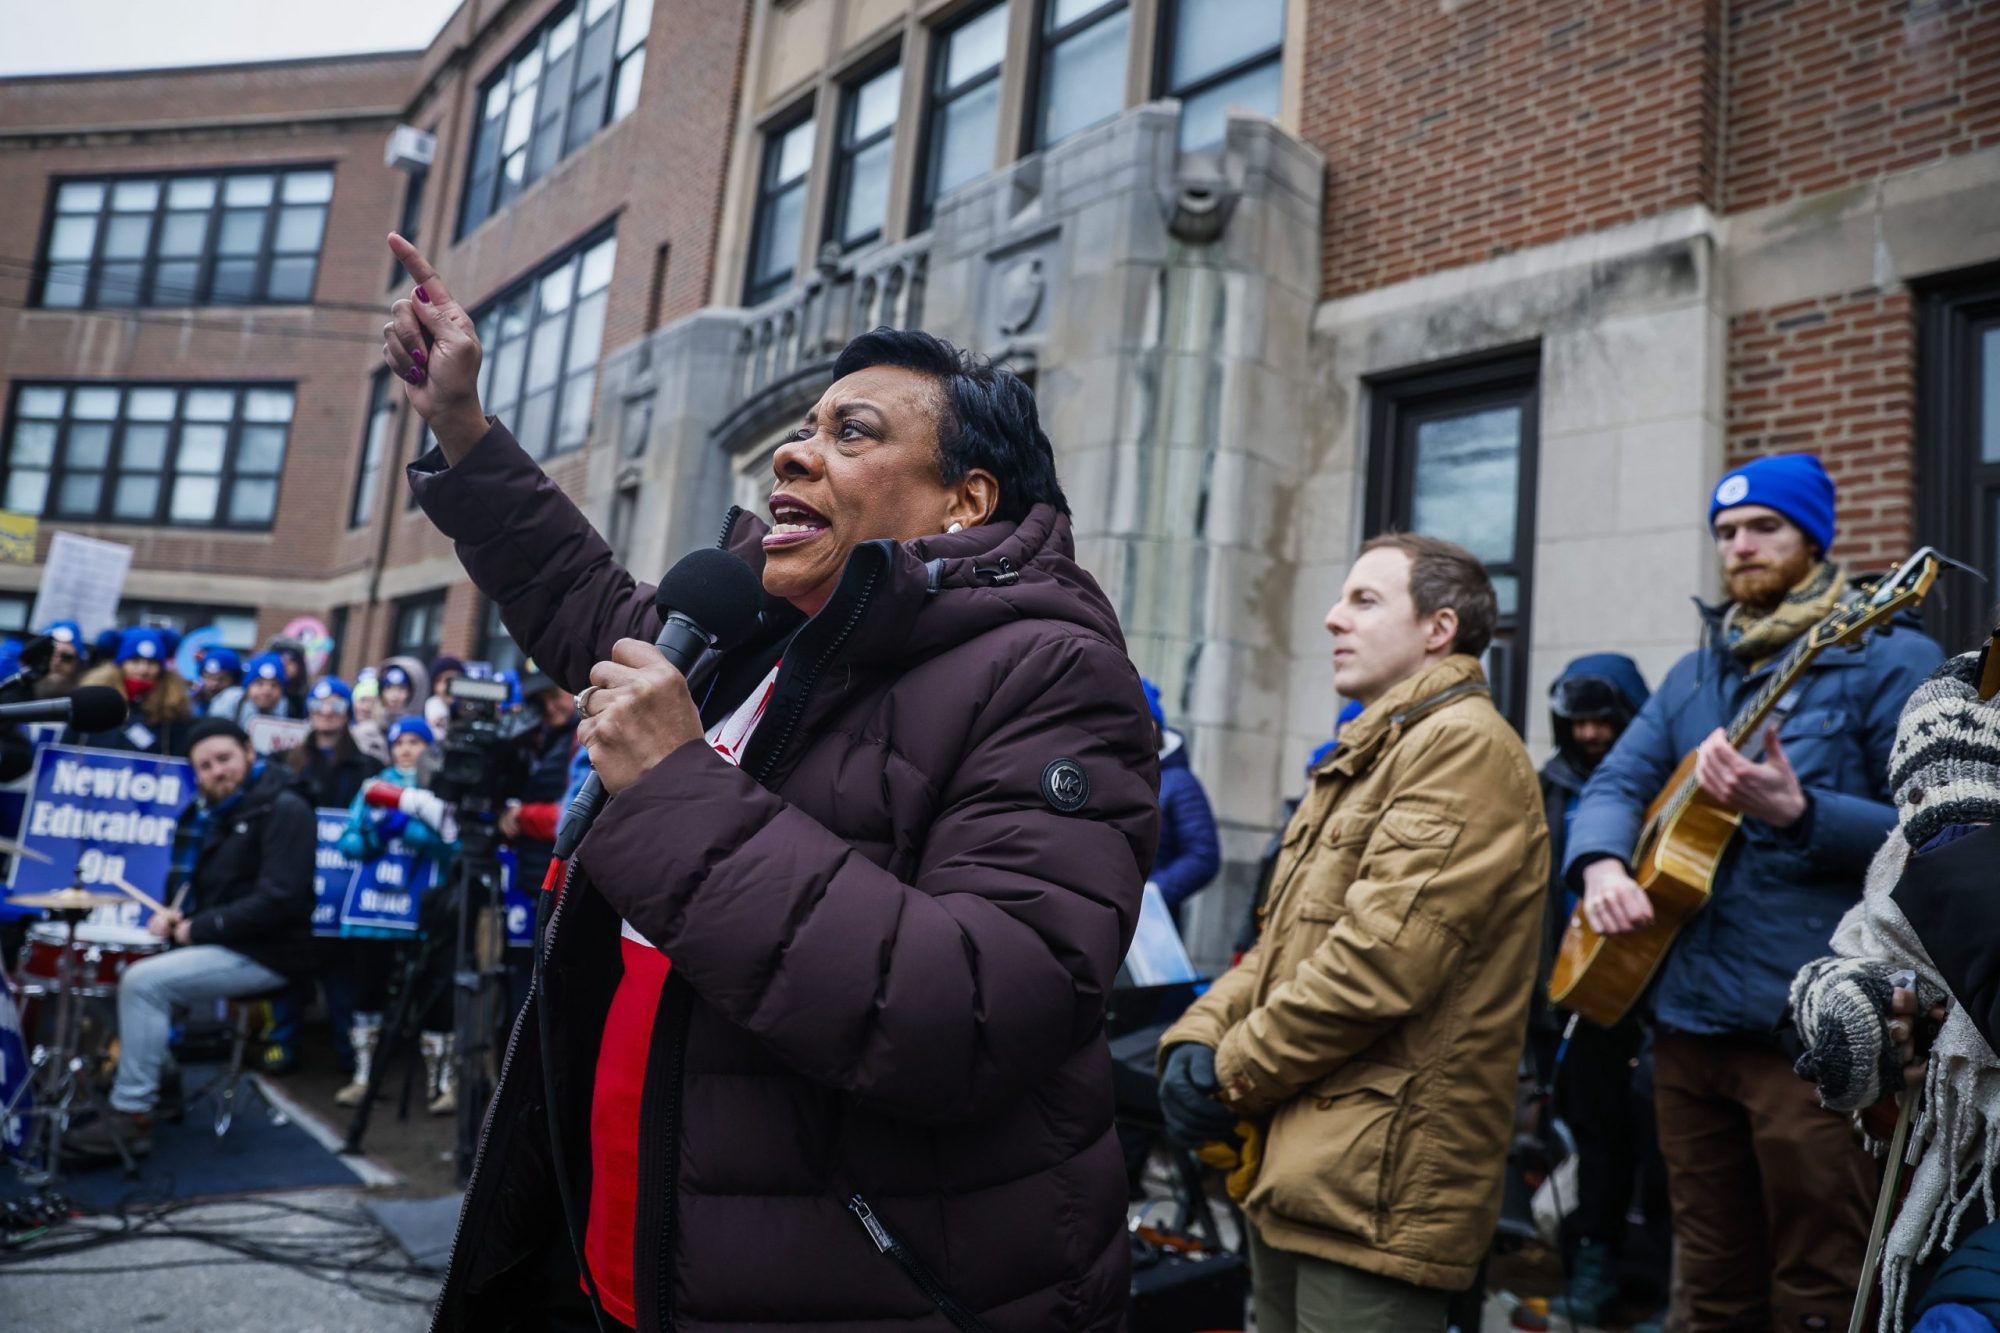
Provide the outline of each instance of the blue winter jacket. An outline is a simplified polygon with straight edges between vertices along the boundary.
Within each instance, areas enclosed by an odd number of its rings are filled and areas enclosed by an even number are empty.
[[[1908,1314],[1915,1324],[1910,1333],[1957,1333],[1961,1330],[2000,1328],[2000,1223],[1990,1223],[1961,1237],[1944,1262],[1940,1265],[1923,1297]]]
[[[1204,789],[1189,767],[1183,737],[1167,729],[1160,757],[1160,838],[1150,880],[1158,886],[1169,908],[1177,912],[1181,903],[1212,881],[1221,865],[1217,825]]]
[[[1790,982],[1800,967],[1827,952],[1829,938],[1842,913],[1860,897],[1866,865],[1896,822],[1886,775],[1898,716],[1906,698],[1944,657],[1938,645],[1906,621],[1884,636],[1869,634],[1858,652],[1837,648],[1821,653],[1792,693],[1779,735],[1786,754],[1811,800],[1806,817],[1788,831],[1747,818],[1723,856],[1709,904],[1686,924],[1656,979],[1650,1000],[1655,1019],[1669,1028],[1692,1033],[1774,1033],[1783,1014]],[[1563,872],[1572,889],[1581,892],[1583,865],[1608,856],[1630,863],[1647,805],[1655,798],[1682,757],[1733,716],[1764,685],[1773,664],[1749,676],[1721,643],[1720,609],[1704,608],[1705,646],[1679,660],[1585,785],[1569,835]]]

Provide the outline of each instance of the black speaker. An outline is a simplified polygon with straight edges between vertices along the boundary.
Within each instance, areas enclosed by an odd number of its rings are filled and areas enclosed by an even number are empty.
[[[1158,1249],[1135,1242],[1127,1333],[1202,1333],[1243,1330],[1250,1285],[1248,1265],[1241,1256],[1227,1252],[1198,1257]]]

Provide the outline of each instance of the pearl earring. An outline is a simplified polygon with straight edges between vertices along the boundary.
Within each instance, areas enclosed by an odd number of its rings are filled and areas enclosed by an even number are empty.
[[[955,534],[963,531],[963,526],[960,522],[954,521],[946,530],[946,534]]]

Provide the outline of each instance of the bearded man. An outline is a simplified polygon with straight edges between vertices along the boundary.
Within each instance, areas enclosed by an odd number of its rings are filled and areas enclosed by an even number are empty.
[[[1699,747],[1697,776],[1705,792],[1746,816],[1716,875],[1711,900],[1681,931],[1651,990],[1659,1135],[1694,1331],[1832,1328],[1845,1325],[1860,1270],[1878,1171],[1841,1115],[1824,1108],[1791,1069],[1798,1042],[1784,1022],[1789,981],[1801,966],[1824,953],[1833,926],[1860,896],[1870,856],[1897,822],[1887,775],[1901,705],[1943,657],[1938,645],[1905,622],[1857,648],[1822,654],[1783,698],[1748,756],[1729,746],[1723,728],[1766,682],[1794,641],[1835,608],[1847,585],[1841,568],[1826,557],[1835,536],[1835,487],[1816,457],[1792,454],[1764,457],[1726,474],[1713,492],[1709,520],[1730,601],[1704,611],[1705,644],[1678,662],[1585,786],[1570,832],[1564,871],[1592,926],[1606,936],[1640,928],[1654,919],[1650,901],[1629,873],[1644,811],[1685,753]]]

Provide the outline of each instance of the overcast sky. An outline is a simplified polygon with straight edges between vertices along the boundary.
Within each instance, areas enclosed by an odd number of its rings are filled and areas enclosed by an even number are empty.
[[[0,76],[223,63],[425,47],[460,0],[0,0]]]

